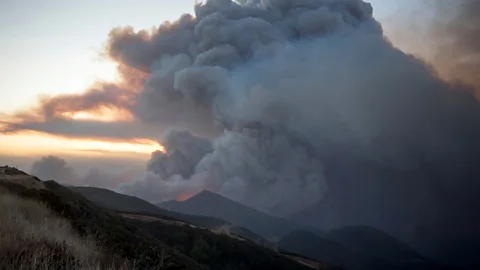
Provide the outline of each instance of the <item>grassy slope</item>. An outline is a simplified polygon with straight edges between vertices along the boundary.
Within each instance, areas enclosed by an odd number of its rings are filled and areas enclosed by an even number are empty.
[[[2,269],[63,269],[67,268],[90,269],[103,269],[107,268],[128,269],[132,266],[128,261],[106,255],[96,243],[82,238],[72,229],[68,221],[57,216],[43,204],[13,195],[0,188],[0,234],[0,265]]]
[[[281,254],[270,249],[264,248],[248,240],[238,240],[226,235],[213,233],[209,230],[203,229],[193,228],[187,225],[181,226],[172,225],[157,221],[148,222],[144,222],[136,220],[135,222],[138,227],[144,228],[157,238],[161,239],[170,245],[199,262],[208,266],[212,269],[224,270],[231,269],[248,270],[257,269],[266,270],[289,269],[293,270],[310,269],[307,267],[303,266]]]
[[[53,181],[43,182],[48,189],[41,190],[28,189],[22,186],[16,185],[6,182],[0,183],[6,188],[17,195],[42,202],[46,205],[58,215],[70,221],[71,225],[81,236],[93,238],[104,247],[106,252],[118,255],[129,260],[136,261],[136,266],[143,269],[157,269],[160,263],[163,269],[190,269],[194,270],[206,268],[187,256],[184,255],[170,247],[161,241],[153,237],[143,230],[130,224],[123,218],[115,214],[104,210],[96,206],[80,195],[75,193]]]

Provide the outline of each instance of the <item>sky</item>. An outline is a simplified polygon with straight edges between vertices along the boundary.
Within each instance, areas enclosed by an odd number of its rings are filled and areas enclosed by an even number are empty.
[[[80,93],[97,81],[114,81],[117,75],[115,63],[102,56],[103,46],[112,28],[117,27],[132,26],[135,30],[152,28],[167,20],[176,20],[182,13],[192,13],[194,1],[188,0],[106,0],[102,1],[88,0],[83,1],[57,0],[32,1],[28,0],[0,0],[0,68],[2,75],[0,82],[0,98],[3,102],[0,108],[0,121],[8,121],[11,114],[18,111],[27,110],[36,104],[40,97],[69,93]],[[0,162],[8,162],[12,160],[31,160],[43,155],[61,155],[73,158],[100,157],[119,157],[146,160],[153,151],[162,148],[153,140],[141,140],[134,143],[94,138],[65,138],[37,132],[23,132],[13,134],[0,134]],[[389,19],[401,6],[413,1],[389,0],[371,0],[377,19],[388,24]]]
[[[79,93],[98,80],[113,81],[116,77],[116,65],[101,55],[104,43],[111,29],[115,27],[132,26],[136,29],[147,29],[153,27],[166,20],[175,20],[181,13],[193,11],[193,1],[146,0],[140,1],[124,0],[88,1],[56,0],[37,1],[21,0],[0,0],[0,69],[3,75],[0,81],[0,100],[4,101],[0,109],[0,114],[10,113],[27,108],[37,102],[39,96],[46,95],[50,96],[63,93]],[[97,149],[113,149],[119,152],[131,152],[145,156],[158,149],[157,145],[148,144],[130,145],[124,143],[117,144],[88,140],[71,140],[36,134],[24,134],[6,136],[0,135],[0,155],[9,156],[27,156],[47,154],[86,155],[90,153],[76,150]]]

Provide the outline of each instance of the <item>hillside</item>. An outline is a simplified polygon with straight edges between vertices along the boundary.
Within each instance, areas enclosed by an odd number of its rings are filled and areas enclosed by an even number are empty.
[[[18,197],[0,187],[0,269],[24,270],[37,269],[103,269],[108,268],[128,270],[132,268],[133,262],[105,253],[100,245],[88,239],[83,239],[71,228],[69,221],[59,217],[43,204],[37,201]]]
[[[163,218],[170,219],[182,220],[199,226],[213,228],[222,226],[228,223],[224,220],[218,218],[194,215],[188,215],[160,208],[148,202],[137,197],[122,194],[106,189],[94,187],[80,187],[70,186],[68,188],[75,192],[80,194],[94,203],[107,209],[125,213],[142,213],[142,214],[159,216]]]
[[[156,214],[172,214],[172,212],[163,210],[148,202],[136,197],[120,194],[108,189],[93,187],[86,187],[68,186],[68,188],[82,195],[89,200],[99,205],[108,209],[121,211],[128,212],[142,212]]]
[[[438,264],[423,257],[404,244],[398,241],[392,237],[380,231],[374,229],[363,227],[348,227],[350,228],[338,229],[320,236],[303,231],[295,232],[283,238],[279,243],[279,250],[286,252],[290,252],[302,255],[306,257],[326,262],[340,266],[350,270],[382,270],[386,269],[407,270],[428,270],[451,269]]]
[[[409,246],[401,242],[390,235],[374,228],[362,226],[355,226],[353,227],[345,227],[340,229],[336,229],[324,234],[325,238],[345,246],[354,251],[359,252],[387,261],[411,261],[415,262],[427,260]]]
[[[24,181],[19,181],[20,178],[33,179],[22,171],[11,170],[4,172],[7,176],[0,182],[0,186],[12,194],[24,198],[37,201],[44,204],[61,218],[68,220],[71,226],[81,237],[94,239],[95,242],[100,243],[107,253],[116,254],[125,259],[135,261],[138,268],[157,268],[160,261],[168,269],[205,269],[207,268],[194,260],[170,247],[158,239],[152,237],[140,228],[133,226],[120,216],[102,209],[92,203],[79,194],[75,193],[53,181],[42,181],[32,178],[41,184],[41,188],[34,187],[30,184],[24,185]]]
[[[89,239],[101,245],[103,252],[135,263],[135,269],[268,269],[312,269],[295,261],[284,255],[258,245],[250,241],[242,239],[236,239],[227,235],[215,233],[209,230],[188,225],[184,226],[162,222],[140,220],[140,219],[125,218],[118,214],[97,206],[81,195],[53,181],[41,181],[22,172],[11,169],[0,178],[0,188],[13,195],[43,204],[60,218],[67,220],[72,228],[80,237]],[[26,181],[18,179],[30,179]]]
[[[271,241],[276,241],[281,237],[300,228],[297,225],[287,220],[269,215],[234,201],[215,193],[214,193],[205,190],[187,200],[183,201],[170,201],[157,204],[157,206],[168,210],[187,214],[209,216],[223,219],[231,223],[248,229]]]

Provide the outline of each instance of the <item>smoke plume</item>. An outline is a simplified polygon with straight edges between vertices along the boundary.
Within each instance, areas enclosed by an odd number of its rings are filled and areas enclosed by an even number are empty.
[[[316,61],[328,56],[323,53],[312,62],[306,53],[300,53],[303,47],[311,51],[311,42],[318,42],[318,46],[327,46],[316,37],[327,38],[338,32],[348,35],[357,31],[375,33],[381,42],[381,28],[372,18],[372,6],[361,1],[340,1],[333,3],[322,1],[283,2],[275,1],[269,2],[251,1],[240,4],[229,1],[209,1],[196,6],[196,16],[185,15],[176,22],[163,24],[152,35],[145,32],[134,33],[130,28],[113,30],[108,46],[111,57],[132,67],[151,73],[145,81],[144,90],[139,93],[134,111],[137,116],[145,121],[171,122],[173,127],[187,129],[192,133],[176,132],[174,141],[170,131],[162,142],[167,153],[154,153],[149,166],[150,172],[167,185],[174,183],[185,186],[192,185],[211,189],[264,210],[278,214],[289,214],[317,201],[326,191],[323,167],[305,131],[307,118],[318,114],[318,125],[325,125],[333,111],[326,108],[324,112],[316,110],[322,98],[320,92],[313,103],[308,96],[316,91],[318,85],[309,69],[317,67]],[[227,130],[211,142],[192,134],[202,134],[202,129],[214,124]],[[325,133],[325,138],[334,140],[337,132],[347,127],[332,127],[331,134]],[[290,81],[281,82],[276,80],[293,71],[295,75]],[[286,62],[307,60],[299,70]],[[127,192],[132,186],[122,185],[121,190]],[[296,87],[299,95],[291,100]],[[302,39],[309,42],[302,45]],[[177,194],[169,193],[170,198]]]
[[[75,174],[73,169],[68,165],[66,161],[58,157],[52,156],[46,156],[38,160],[33,163],[30,172],[31,174],[36,176],[43,180],[55,180],[61,183],[75,183],[78,176]]]
[[[405,241],[430,243],[429,251],[440,246],[438,241],[462,233],[478,233],[478,202],[480,147],[479,136],[480,106],[472,94],[475,84],[466,77],[458,77],[461,83],[454,83],[422,60],[396,49],[384,38],[381,25],[372,18],[372,7],[362,0],[329,1],[209,1],[196,7],[196,17],[185,15],[176,22],[164,24],[154,33],[134,33],[130,30],[114,31],[109,43],[113,58],[150,73],[143,91],[139,92],[134,111],[144,121],[173,121],[181,130],[187,124],[189,132],[175,132],[179,139],[173,141],[169,132],[161,143],[166,144],[166,152],[153,154],[147,176],[120,186],[119,190],[155,201],[174,198],[203,189],[212,190],[244,203],[274,214],[286,216],[296,213],[295,218],[326,229],[347,225],[370,225],[391,233]],[[199,127],[213,124],[226,131],[214,134],[210,142],[198,137]],[[473,66],[463,66],[474,74]]]
[[[54,180],[63,184],[77,186],[92,186],[104,188],[109,188],[113,189],[123,182],[131,181],[134,176],[128,171],[112,173],[94,167],[90,168],[83,174],[74,169],[67,161],[59,157],[53,156],[44,156],[33,163],[30,170],[30,174],[34,175],[45,181]]]
[[[432,159],[451,156],[465,149],[465,141],[460,141],[457,125],[465,126],[479,110],[467,89],[454,89],[436,78],[429,67],[422,62],[395,49],[384,39],[381,27],[372,17],[372,7],[361,1],[250,1],[240,4],[229,1],[209,1],[196,7],[196,16],[185,15],[176,22],[162,24],[155,33],[135,32],[131,29],[115,29],[110,36],[109,47],[110,56],[133,68],[151,73],[138,95],[134,110],[139,119],[161,121],[177,128],[187,127],[192,134],[177,132],[178,140],[174,142],[170,131],[162,142],[166,148],[166,153],[154,153],[149,166],[150,178],[158,177],[158,198],[146,183],[141,183],[151,195],[149,199],[172,199],[189,186],[208,188],[266,211],[283,215],[297,211],[319,200],[338,179],[325,181],[324,169],[338,153],[401,170],[416,168],[419,158]],[[194,135],[202,132],[197,126],[209,126],[214,123],[227,130],[209,142]],[[138,196],[138,182],[120,187],[124,193],[134,188]],[[170,194],[171,185],[184,187]]]

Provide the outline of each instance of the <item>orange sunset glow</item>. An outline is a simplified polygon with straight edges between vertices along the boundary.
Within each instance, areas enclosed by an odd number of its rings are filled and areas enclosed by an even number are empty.
[[[101,107],[93,111],[84,111],[70,112],[66,112],[62,114],[63,117],[75,120],[93,120],[101,122],[129,121],[133,119],[132,115],[127,111],[113,108]]]
[[[155,141],[147,139],[137,139],[133,141],[109,141],[90,139],[67,138],[55,136],[37,132],[21,132],[21,133],[9,135],[0,135],[0,149],[2,149],[2,154],[14,156],[25,156],[40,155],[45,153],[58,154],[85,155],[105,154],[126,155],[149,155],[155,151],[165,151],[164,147]]]

